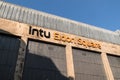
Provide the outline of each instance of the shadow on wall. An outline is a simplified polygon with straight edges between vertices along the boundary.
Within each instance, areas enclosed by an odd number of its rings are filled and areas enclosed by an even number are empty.
[[[19,38],[14,36],[10,33],[6,31],[4,31],[0,29],[0,80],[14,80],[14,75],[16,64],[17,59],[18,55],[19,48],[20,46],[20,42]]]
[[[55,65],[55,64],[50,58],[43,56],[36,55],[32,53],[29,53],[28,49],[27,52],[25,59],[25,63],[24,62],[24,60],[22,60],[24,64],[26,65],[24,65],[24,69],[22,66],[17,67],[20,68],[22,68],[17,70],[18,73],[22,71],[19,71],[23,69],[23,77],[18,80],[22,80],[20,79],[25,80],[73,80],[73,78],[71,77],[68,78],[61,73]],[[1,43],[0,48],[0,80],[14,80],[14,74],[17,63],[16,65],[17,60],[19,60],[18,57],[19,53],[18,55],[20,44],[21,43],[23,44],[26,45],[21,39],[21,41],[20,43],[20,39],[18,37],[14,37],[11,33],[1,30],[0,31],[0,45]]]
[[[27,59],[25,63],[26,64],[28,65],[25,65],[25,67],[23,75],[23,80],[68,80],[68,78],[63,75],[57,68],[51,59],[47,57],[43,56],[39,56],[31,53],[27,53],[27,55],[26,59]]]

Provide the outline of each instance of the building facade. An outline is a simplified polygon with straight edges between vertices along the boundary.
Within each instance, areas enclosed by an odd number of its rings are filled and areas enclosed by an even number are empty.
[[[115,32],[99,28],[86,24],[79,22],[74,21],[56,16],[42,12],[30,9],[12,4],[2,1],[0,1],[0,79],[3,80],[120,80],[120,36],[119,31]]]

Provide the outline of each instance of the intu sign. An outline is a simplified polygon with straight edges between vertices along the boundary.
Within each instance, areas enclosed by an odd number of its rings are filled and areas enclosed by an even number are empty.
[[[90,40],[84,39],[74,36],[71,37],[71,36],[66,35],[66,33],[57,32],[56,30],[56,32],[49,30],[48,30],[41,28],[37,28],[30,26],[29,29],[29,35],[38,36],[36,37],[46,38],[52,40],[53,39],[57,41],[62,42],[74,44],[83,46],[87,48],[88,47],[96,48],[101,49],[101,45],[99,43],[93,42]]]
[[[36,35],[37,37],[41,37],[50,38],[51,36],[50,32],[46,31],[42,29],[31,28],[33,27],[31,25],[29,28],[29,34],[32,35]]]

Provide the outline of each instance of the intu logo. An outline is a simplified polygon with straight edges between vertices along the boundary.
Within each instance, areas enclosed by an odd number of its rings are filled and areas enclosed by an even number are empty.
[[[33,27],[31,25],[29,28],[29,34],[31,35],[35,35],[39,37],[41,37],[50,38],[51,36],[50,32],[45,31],[42,29],[31,28]]]

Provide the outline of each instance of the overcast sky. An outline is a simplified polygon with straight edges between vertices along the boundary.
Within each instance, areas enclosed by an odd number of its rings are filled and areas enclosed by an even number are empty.
[[[115,30],[120,29],[120,0],[5,0],[5,1],[16,4],[30,8],[31,8],[41,11],[45,12],[59,16],[63,17],[77,21],[85,23],[99,27],[107,29],[114,31],[117,31]]]

